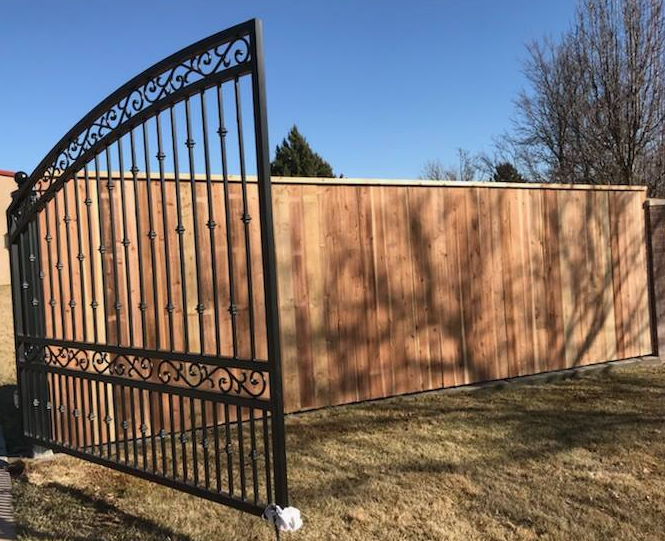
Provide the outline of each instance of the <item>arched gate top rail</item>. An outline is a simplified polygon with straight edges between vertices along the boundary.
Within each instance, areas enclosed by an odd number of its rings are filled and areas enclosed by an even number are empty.
[[[147,69],[123,85],[98,104],[73,127],[50,151],[29,176],[24,173],[17,173],[15,178],[20,187],[7,211],[11,219],[9,234],[13,237],[25,227],[30,213],[35,211],[55,193],[61,184],[95,154],[101,148],[110,144],[146,119],[181,99],[186,95],[241,76],[251,72],[253,59],[256,55],[256,44],[254,39],[257,21],[250,20],[203,39],[177,52]]]

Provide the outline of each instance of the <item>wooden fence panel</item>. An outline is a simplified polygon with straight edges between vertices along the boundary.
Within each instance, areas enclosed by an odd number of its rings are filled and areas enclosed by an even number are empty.
[[[285,358],[285,371],[286,389],[287,411],[291,411],[578,366],[651,353],[642,204],[646,193],[641,189],[588,189],[542,186],[404,186],[361,184],[335,185],[313,181],[298,183],[276,181],[274,189],[278,203],[275,214],[280,286],[291,293],[280,296]],[[307,231],[324,242],[312,240],[301,250],[301,217],[287,201],[316,201],[318,220],[310,216]],[[314,385],[325,385],[329,393],[315,396],[299,372],[304,370],[311,377],[311,366],[326,362],[328,369],[317,371]],[[322,336],[328,345],[323,355],[314,353]],[[309,338],[288,339],[305,327]],[[323,314],[315,292],[324,288]],[[306,290],[310,302],[302,302]]]

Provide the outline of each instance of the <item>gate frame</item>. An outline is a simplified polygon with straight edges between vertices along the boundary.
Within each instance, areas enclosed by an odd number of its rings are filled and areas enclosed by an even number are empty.
[[[152,66],[127,82],[92,109],[55,145],[30,175],[20,171],[15,177],[18,187],[7,210],[8,238],[12,292],[17,380],[20,404],[23,410],[21,418],[24,437],[33,444],[43,446],[215,501],[258,515],[264,510],[226,497],[212,498],[195,486],[184,486],[146,471],[141,471],[52,442],[54,428],[48,420],[48,439],[34,437],[28,433],[23,418],[29,405],[28,399],[22,391],[19,364],[28,342],[22,342],[36,329],[38,334],[29,341],[39,349],[53,343],[80,348],[95,346],[106,351],[152,352],[152,350],[83,341],[50,339],[45,337],[45,303],[43,288],[43,270],[38,277],[32,268],[43,269],[44,262],[40,255],[39,211],[77,171],[102,149],[107,148],[142,123],[193,94],[246,75],[251,75],[253,106],[253,119],[257,175],[268,361],[264,370],[269,376],[270,397],[267,408],[270,412],[273,489],[274,503],[283,507],[289,505],[287,480],[279,316],[277,297],[277,275],[273,225],[262,22],[257,19],[252,19],[215,34],[184,48]],[[248,39],[249,60],[210,74],[174,90],[164,89],[165,95],[139,111],[122,112],[119,123],[99,138],[91,141],[86,140],[93,122],[125,99],[127,109],[132,91],[179,63],[209,50],[217,45],[221,46],[243,36]],[[35,287],[21,281],[22,273],[30,272]],[[173,357],[194,359],[197,354],[173,352]],[[34,290],[31,311],[25,292],[29,289]],[[78,147],[82,134],[85,143]],[[74,143],[73,157],[68,155]],[[43,350],[37,356],[44,358]]]

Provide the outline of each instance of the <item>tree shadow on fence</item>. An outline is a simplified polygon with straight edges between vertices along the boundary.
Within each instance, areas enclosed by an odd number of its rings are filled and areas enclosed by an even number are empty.
[[[288,409],[292,410],[526,375],[651,353],[647,298],[645,249],[641,192],[536,189],[372,187],[344,193],[345,187],[330,187],[340,192],[320,197],[322,233],[321,254],[309,252],[292,239],[278,238],[278,242],[292,242],[303,258],[323,257],[323,329],[311,325],[310,304],[294,304],[295,321],[306,321],[309,327],[293,324],[293,334],[284,335]],[[326,395],[322,401],[312,393],[317,375],[315,367],[320,362],[312,348],[299,349],[298,333],[325,337]],[[305,264],[293,268],[293,281],[316,287],[303,275]],[[290,385],[288,378],[296,378],[300,384]]]

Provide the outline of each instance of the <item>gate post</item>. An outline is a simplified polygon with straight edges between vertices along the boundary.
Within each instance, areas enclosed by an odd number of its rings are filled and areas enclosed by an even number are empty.
[[[45,330],[44,297],[43,292],[43,273],[40,254],[40,231],[37,214],[15,241],[8,245],[10,266],[17,387],[22,434],[45,439],[50,437],[52,428],[47,416],[47,427],[34,423],[34,433],[28,434],[31,424],[28,420],[31,413],[31,408],[48,408],[49,400],[48,385],[45,375],[32,382],[33,390],[28,394],[36,396],[37,403],[33,404],[29,403],[26,394],[26,387],[30,388],[30,377],[23,382],[21,366],[27,363],[43,363],[43,346],[30,345],[35,350],[27,350],[28,346],[21,340],[21,336],[43,337]],[[7,211],[8,238],[14,229],[16,215],[12,211]],[[18,171],[15,175],[15,181],[19,186],[28,179],[26,173]],[[28,200],[33,203],[37,196],[33,190]],[[18,189],[11,196],[16,197],[19,193]]]
[[[263,34],[261,21],[254,20],[254,38],[252,42],[252,55],[255,59],[255,70],[252,79],[252,85],[255,128],[255,143],[257,158],[257,176],[259,201],[264,288],[266,315],[266,329],[269,363],[270,361],[270,393],[274,403],[271,422],[272,429],[275,485],[275,503],[283,507],[288,506],[288,496],[285,447],[284,402],[281,368],[281,349],[279,315],[277,296],[276,255],[274,242],[270,169],[267,122],[267,114],[263,46]]]
[[[649,305],[651,334],[653,353],[658,356],[665,355],[665,199],[648,199],[644,202],[648,276]]]

